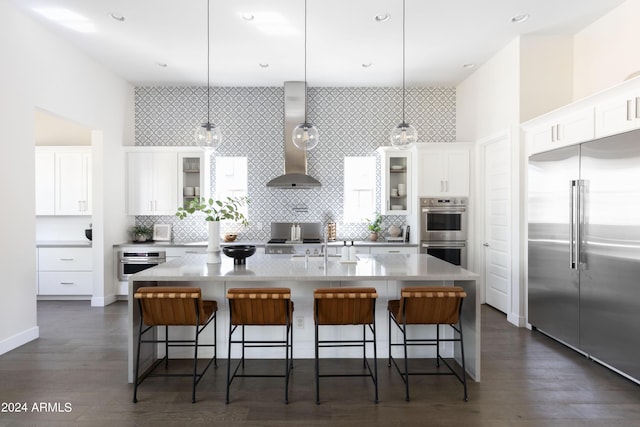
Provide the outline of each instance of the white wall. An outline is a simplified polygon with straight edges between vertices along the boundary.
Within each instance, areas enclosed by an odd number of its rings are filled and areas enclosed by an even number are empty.
[[[573,37],[568,35],[562,36],[527,36],[521,37],[520,65],[520,121],[523,122],[563,106],[573,101]]]
[[[519,69],[520,43],[519,39],[515,39],[506,46],[470,76],[456,87],[457,132],[456,136],[457,140],[466,141],[476,141],[481,138],[494,134],[506,128],[519,125]]]
[[[640,15],[640,0],[628,0],[620,6],[579,32],[574,37],[574,99],[576,100],[601,91],[624,81],[629,75],[640,71],[640,26],[638,22]]]
[[[476,142],[503,133],[511,135],[512,191],[511,197],[512,203],[512,230],[519,230],[522,219],[520,213],[521,194],[520,183],[521,168],[520,163],[520,133],[519,129],[520,117],[520,72],[521,40],[517,37],[457,87],[457,139]],[[509,306],[507,310],[507,319],[517,325],[523,325],[525,317],[525,298],[521,274],[522,268],[522,246],[520,233],[512,232],[511,251],[512,273]],[[473,251],[479,254],[483,251],[479,234]],[[480,273],[484,270],[480,264],[483,257],[476,256],[477,262],[473,268]],[[483,172],[481,165],[478,165],[476,179]],[[476,234],[480,233],[482,227],[478,226]]]
[[[0,223],[0,269],[3,275],[0,286],[0,354],[38,337],[35,288],[36,278],[35,217],[34,124],[35,110],[40,108],[72,120],[89,128],[99,130],[103,139],[94,146],[94,192],[97,196],[94,206],[94,263],[98,263],[99,277],[94,276],[94,290],[98,287],[98,297],[105,300],[104,280],[110,275],[103,271],[106,254],[113,244],[126,238],[124,226],[128,220],[124,213],[124,158],[121,147],[125,138],[132,142],[133,109],[133,87],[34,22],[16,9],[8,0],[0,0],[0,56],[3,65],[0,83],[0,144],[2,151],[0,158],[0,194],[5,205]],[[101,196],[96,191],[108,186],[114,189]]]

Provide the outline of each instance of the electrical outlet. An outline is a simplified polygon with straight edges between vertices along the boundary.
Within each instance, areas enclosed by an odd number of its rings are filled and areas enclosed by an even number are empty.
[[[295,325],[297,329],[304,329],[304,317],[302,316],[296,316],[295,319]]]

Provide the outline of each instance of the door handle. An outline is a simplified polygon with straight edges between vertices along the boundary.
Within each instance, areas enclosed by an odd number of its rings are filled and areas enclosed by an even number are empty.
[[[484,243],[483,244],[484,247],[489,247],[489,243],[486,242]]]

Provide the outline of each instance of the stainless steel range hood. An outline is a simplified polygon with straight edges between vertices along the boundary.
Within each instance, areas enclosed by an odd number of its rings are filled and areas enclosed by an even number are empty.
[[[278,176],[267,183],[267,187],[291,189],[297,189],[316,188],[321,186],[320,182],[307,174],[307,160],[306,151],[298,149],[293,142],[292,134],[295,127],[299,124],[305,122],[305,102],[306,82],[284,82],[284,152],[285,157],[284,166],[284,175]]]

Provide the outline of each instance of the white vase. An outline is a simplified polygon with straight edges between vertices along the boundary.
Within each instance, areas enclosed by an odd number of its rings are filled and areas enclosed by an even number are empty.
[[[220,221],[208,221],[208,236],[207,259],[207,264],[217,264],[221,263],[220,248]]]

